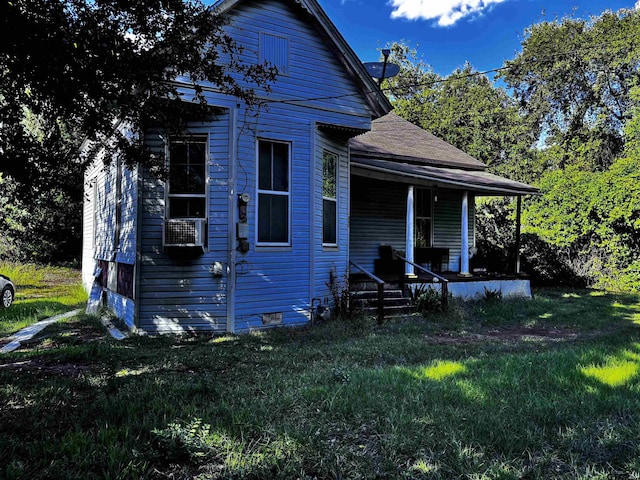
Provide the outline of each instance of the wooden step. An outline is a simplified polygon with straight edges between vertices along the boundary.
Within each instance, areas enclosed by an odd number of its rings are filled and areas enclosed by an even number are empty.
[[[389,307],[385,306],[384,313],[386,318],[403,315],[409,315],[415,312],[415,308],[410,305],[402,305],[400,306],[391,306]],[[368,316],[377,316],[377,307],[367,307],[356,310],[361,314]]]
[[[359,290],[357,291],[350,291],[351,298],[358,300],[363,299],[372,299],[377,300],[378,296],[377,290]],[[402,290],[396,289],[398,290],[384,290],[384,298],[404,298]]]

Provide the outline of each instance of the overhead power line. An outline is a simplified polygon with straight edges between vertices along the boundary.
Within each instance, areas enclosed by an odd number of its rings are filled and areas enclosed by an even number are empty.
[[[611,46],[607,43],[601,43],[587,47],[574,49],[563,52],[559,52],[543,57],[533,57],[521,60],[519,65],[513,65],[500,67],[464,74],[452,74],[448,77],[405,85],[402,87],[408,90],[415,88],[424,88],[465,78],[469,78],[477,76],[484,76],[491,73],[496,73],[524,65],[554,61],[559,58],[586,52],[602,47]],[[362,92],[351,93],[294,99],[264,100],[268,103],[295,104],[307,102],[347,98],[361,95]],[[378,89],[384,93],[390,93],[399,91],[397,86]],[[364,92],[365,94],[376,93],[376,89],[371,89]]]

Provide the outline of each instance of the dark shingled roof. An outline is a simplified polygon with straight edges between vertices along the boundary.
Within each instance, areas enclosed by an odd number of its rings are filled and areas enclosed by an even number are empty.
[[[479,194],[490,195],[522,195],[538,193],[538,188],[485,172],[486,165],[462,151],[393,113],[390,113],[372,122],[372,130],[351,139],[350,143],[352,171],[355,175],[376,177],[405,182],[410,181],[444,185],[450,188],[473,190]]]
[[[376,158],[443,167],[449,167],[473,170],[484,170],[487,166],[478,160],[421,128],[405,120],[394,113],[390,113],[373,121],[371,131],[353,138],[350,142],[352,156]]]
[[[538,193],[538,189],[532,186],[483,171],[477,170],[466,170],[454,168],[441,168],[425,165],[401,163],[376,159],[351,159],[352,174],[363,176],[370,176],[375,178],[381,174],[390,175],[398,181],[408,181],[412,183],[424,182],[428,184],[437,184],[455,189],[471,190],[482,195],[521,195]]]

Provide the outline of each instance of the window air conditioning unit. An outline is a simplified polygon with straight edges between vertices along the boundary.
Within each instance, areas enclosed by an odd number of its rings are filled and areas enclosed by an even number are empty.
[[[165,219],[164,223],[163,246],[168,247],[204,247],[206,243],[206,221],[203,219]]]

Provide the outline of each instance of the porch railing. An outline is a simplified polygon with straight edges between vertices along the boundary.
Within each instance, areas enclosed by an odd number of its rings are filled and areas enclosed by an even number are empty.
[[[376,276],[372,273],[368,271],[363,267],[350,260],[349,264],[359,270],[367,276],[370,280],[374,281],[377,285],[377,321],[380,326],[384,323],[384,288],[385,282]]]
[[[441,283],[442,307],[445,312],[448,310],[448,284],[449,280],[444,277],[433,272],[420,265],[417,264],[403,257],[398,251],[394,249],[394,256],[399,259],[419,270],[433,277],[433,283]]]

